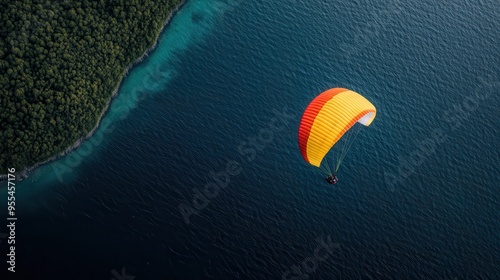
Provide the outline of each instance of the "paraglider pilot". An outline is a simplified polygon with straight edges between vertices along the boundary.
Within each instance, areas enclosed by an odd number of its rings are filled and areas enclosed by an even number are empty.
[[[338,180],[338,177],[335,175],[328,175],[328,178],[327,176],[326,181],[330,184],[335,185],[333,184],[337,184]]]

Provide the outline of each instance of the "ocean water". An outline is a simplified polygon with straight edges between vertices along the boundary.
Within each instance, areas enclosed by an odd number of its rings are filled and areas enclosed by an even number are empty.
[[[500,65],[500,5],[497,1],[411,2],[371,0],[351,1],[256,1],[188,0],[162,35],[156,50],[129,73],[96,134],[78,149],[63,158],[38,168],[25,180],[17,184],[16,268],[22,279],[128,279],[195,279],[500,279],[499,169]],[[317,94],[331,87],[346,87],[365,95],[377,108],[377,117],[371,126],[362,130],[340,169],[340,184],[333,188],[324,182],[322,174],[302,160],[297,143],[297,131],[302,111]],[[317,252],[324,244],[329,244],[321,259]],[[0,189],[0,200],[6,201],[6,188]],[[3,259],[8,242],[0,243]],[[279,123],[279,129],[270,130],[271,124]]]

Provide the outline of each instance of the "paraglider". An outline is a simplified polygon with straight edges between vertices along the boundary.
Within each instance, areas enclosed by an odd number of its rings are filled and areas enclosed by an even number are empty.
[[[337,171],[350,148],[359,131],[361,126],[355,124],[358,123],[364,126],[370,126],[376,115],[376,109],[374,105],[364,97],[353,91],[343,88],[332,88],[318,95],[307,107],[302,117],[299,128],[298,135],[298,140],[300,151],[305,161],[312,165],[321,169],[327,176],[326,181],[333,185],[338,183]],[[334,146],[339,146],[335,156],[336,162],[334,166],[330,165],[325,157]]]

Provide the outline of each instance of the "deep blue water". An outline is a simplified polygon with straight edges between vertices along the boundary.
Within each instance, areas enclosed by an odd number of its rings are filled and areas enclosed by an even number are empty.
[[[499,167],[500,67],[500,4],[494,0],[441,2],[428,0],[404,3],[397,1],[254,1],[189,0],[161,37],[158,48],[125,78],[122,88],[103,121],[107,125],[75,152],[37,170],[17,186],[17,271],[25,279],[114,279],[123,270],[137,279],[358,279],[500,279]],[[340,186],[333,188],[325,183],[321,174],[302,160],[297,144],[297,130],[302,112],[310,101],[322,91],[337,86],[353,89],[371,100],[378,110],[374,123],[359,134],[340,171]],[[193,207],[193,197],[213,180],[211,172],[224,173],[229,162],[228,184],[206,201],[195,202],[209,204],[185,220],[178,206]],[[314,256],[318,238],[335,244],[324,261],[306,262]],[[265,135],[274,116],[281,115],[281,130]],[[250,140],[260,137],[270,141],[251,147]],[[301,266],[302,277],[293,272],[293,266]],[[5,188],[1,189],[1,200],[6,201]],[[7,242],[0,243],[3,257]]]

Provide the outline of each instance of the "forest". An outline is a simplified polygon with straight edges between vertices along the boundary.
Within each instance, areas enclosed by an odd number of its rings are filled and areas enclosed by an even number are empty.
[[[30,0],[18,1],[0,0],[0,97],[1,106],[0,115],[0,174],[6,174],[9,167],[20,170],[47,159],[65,150],[90,132],[97,123],[120,80],[125,68],[142,55],[155,41],[165,21],[181,0],[122,0],[44,1]]]

